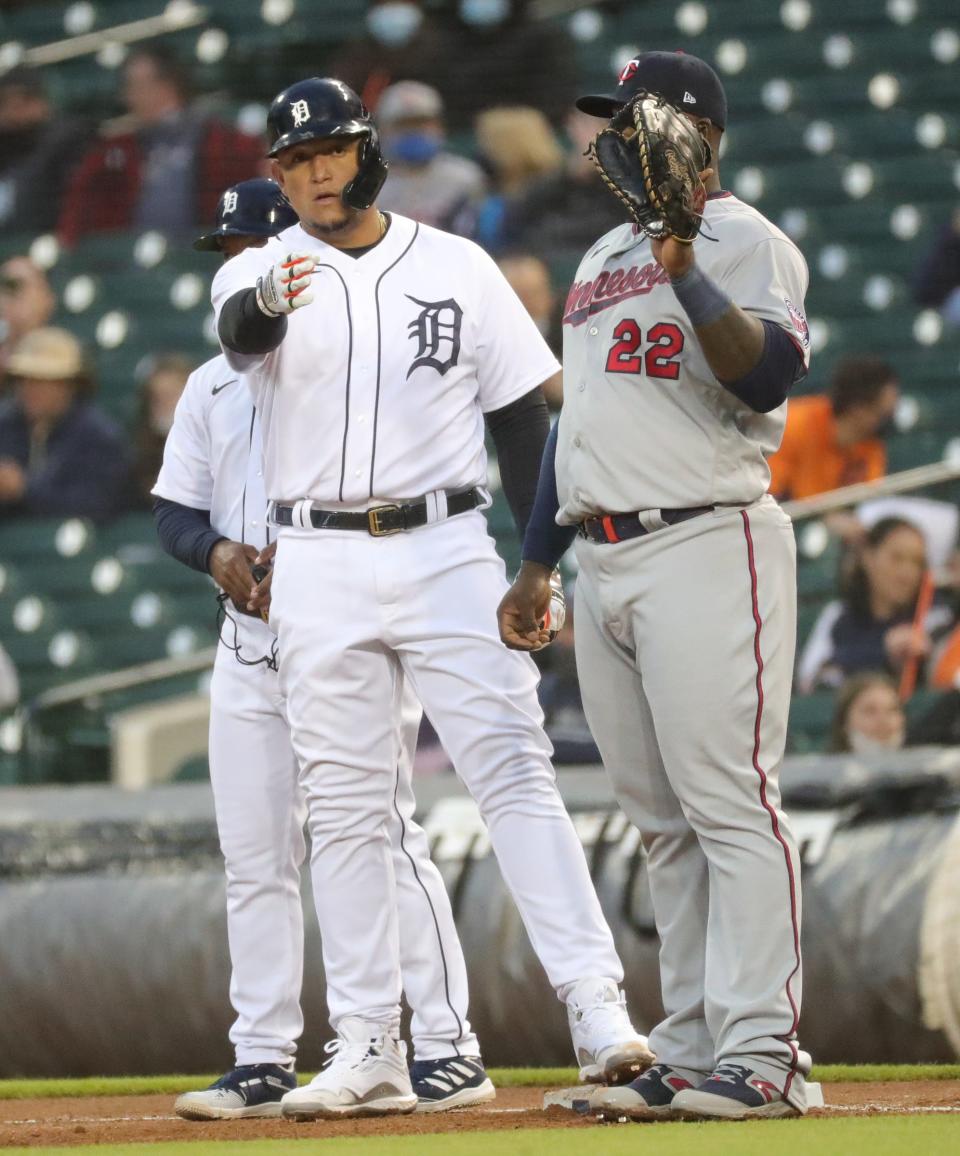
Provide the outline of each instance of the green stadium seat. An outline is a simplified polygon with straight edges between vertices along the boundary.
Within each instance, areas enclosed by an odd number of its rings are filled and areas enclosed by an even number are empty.
[[[887,439],[888,472],[893,473],[912,468],[941,461],[946,443],[949,439],[949,431],[920,429],[907,433],[899,433]]]
[[[791,703],[787,733],[788,751],[792,753],[807,753],[825,750],[835,707],[835,694],[831,691],[821,691],[807,696],[794,695]]]

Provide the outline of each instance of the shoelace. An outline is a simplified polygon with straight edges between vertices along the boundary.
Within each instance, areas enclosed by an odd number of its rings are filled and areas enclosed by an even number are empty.
[[[336,1062],[345,1064],[353,1068],[358,1069],[373,1061],[382,1058],[385,1037],[372,1037],[368,1040],[350,1041],[337,1037],[324,1045],[324,1051],[331,1057],[322,1064],[326,1067]],[[405,1054],[405,1046],[401,1041],[399,1045],[401,1052]]]
[[[738,1068],[733,1066],[719,1065],[711,1075],[710,1079],[717,1082],[723,1082],[736,1083],[742,1078],[743,1072]]]
[[[578,1006],[581,1022],[588,1017],[592,1018],[602,1016],[615,1017],[618,1023],[622,1023],[622,1018],[626,1013],[626,998],[624,993],[620,992],[617,999],[613,1001],[607,1000],[585,1006]]]

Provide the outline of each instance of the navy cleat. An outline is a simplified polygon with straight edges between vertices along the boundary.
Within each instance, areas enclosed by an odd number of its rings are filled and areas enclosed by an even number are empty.
[[[241,1065],[227,1073],[207,1089],[182,1094],[175,1102],[174,1109],[178,1116],[190,1120],[228,1119],[248,1117],[279,1117],[281,1113],[281,1099],[288,1092],[297,1087],[297,1078],[292,1066],[284,1067],[273,1064]]]
[[[665,1064],[655,1064],[632,1082],[626,1085],[605,1088],[591,1098],[591,1108],[600,1111],[605,1118],[620,1118],[624,1116],[634,1120],[653,1120],[667,1118],[673,1115],[673,1102],[678,1093],[692,1089],[693,1085],[676,1071]]]
[[[748,1067],[733,1063],[720,1063],[704,1083],[697,1088],[679,1092],[674,1099],[672,1107],[675,1115],[683,1119],[727,1119],[772,1118],[801,1115],[801,1111],[788,1102],[778,1087]]]
[[[466,1057],[454,1056],[435,1061],[417,1061],[412,1064],[410,1073],[413,1090],[418,1097],[417,1112],[439,1112],[471,1106],[492,1101],[495,1097],[495,1088],[486,1073],[481,1058],[474,1056]]]

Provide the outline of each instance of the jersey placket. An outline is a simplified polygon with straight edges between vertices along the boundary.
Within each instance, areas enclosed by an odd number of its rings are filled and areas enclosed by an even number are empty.
[[[350,258],[350,267],[344,270],[356,338],[354,343],[350,368],[350,388],[346,408],[341,501],[345,504],[356,505],[366,502],[369,494],[371,470],[375,439],[375,420],[380,348],[380,323],[374,289],[376,270],[365,268],[362,258],[357,260]]]

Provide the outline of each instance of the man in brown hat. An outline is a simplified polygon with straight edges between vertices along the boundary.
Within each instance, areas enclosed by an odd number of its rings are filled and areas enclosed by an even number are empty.
[[[128,461],[122,433],[112,420],[88,399],[93,389],[79,341],[62,328],[40,328],[24,336],[12,351],[6,367],[12,396],[0,406],[0,520],[14,516],[88,517],[96,521],[105,521],[121,510],[128,473]]]

